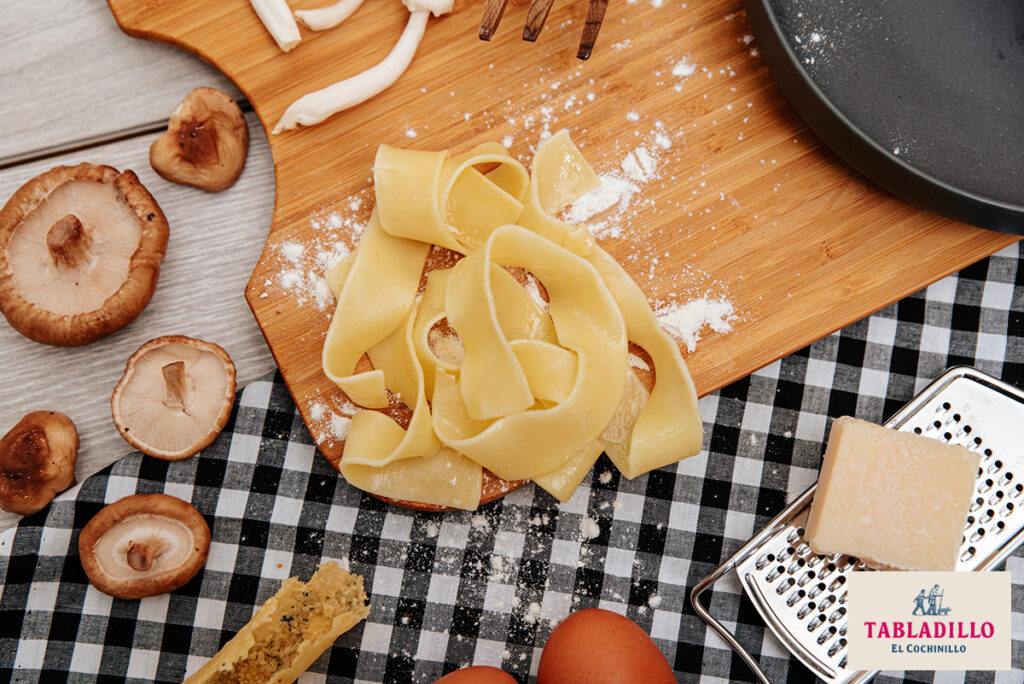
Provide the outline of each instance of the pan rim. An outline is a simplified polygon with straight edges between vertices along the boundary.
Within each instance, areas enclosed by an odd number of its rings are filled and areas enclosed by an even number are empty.
[[[834,152],[857,171],[892,194],[919,207],[974,226],[1024,236],[1024,206],[964,189],[910,164],[881,145],[851,120],[824,92],[804,67],[795,52],[772,7],[772,0],[744,0],[748,20],[761,53],[775,80],[791,105],[817,136]]]

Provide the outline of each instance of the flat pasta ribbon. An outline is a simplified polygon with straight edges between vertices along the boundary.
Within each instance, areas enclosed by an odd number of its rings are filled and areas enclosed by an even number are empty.
[[[479,501],[483,467],[506,480],[530,479],[565,502],[604,451],[628,479],[699,452],[703,437],[695,390],[676,343],[660,328],[646,297],[615,260],[596,244],[586,226],[571,226],[555,216],[599,180],[566,133],[557,133],[539,147],[530,174],[497,143],[483,144],[461,156],[380,146],[374,165],[376,209],[356,251],[326,273],[338,301],[323,352],[325,373],[357,404],[374,410],[388,406],[390,392],[412,410],[405,428],[381,411],[359,411],[353,417],[339,469],[351,484],[381,497],[461,508],[475,508]],[[655,365],[655,382],[650,393],[628,366],[628,340],[644,348]],[[453,268],[431,271],[418,297],[426,253],[432,244],[466,255]],[[537,300],[519,282],[535,277],[547,292],[547,301]],[[355,367],[365,353],[374,369],[356,374]]]
[[[378,213],[375,209],[353,257],[348,263],[335,311],[327,333],[322,355],[324,373],[343,390],[354,403],[370,408],[385,408],[388,404],[384,373],[378,369],[360,373],[355,372],[356,365],[366,352],[393,332],[406,319],[414,304],[420,277],[429,248],[427,244],[394,237],[383,230]]]
[[[452,273],[448,288],[449,320],[467,348],[457,381],[447,373],[437,376],[433,400],[435,432],[444,444],[461,452],[504,479],[528,479],[552,471],[599,436],[614,415],[624,389],[629,357],[622,315],[597,272],[587,262],[523,227],[508,225],[495,230],[483,248],[462,260]],[[577,370],[574,385],[565,400],[549,408],[530,410],[535,401],[521,364],[502,334],[494,311],[488,274],[490,264],[528,266],[548,290],[550,314],[560,346],[576,355]],[[505,373],[516,381],[514,403],[508,401],[509,385],[492,380],[492,369],[500,365]],[[500,337],[504,345],[494,345],[494,339]]]
[[[625,477],[630,478],[698,453],[702,447],[703,427],[697,406],[696,390],[677,346],[659,324],[644,294],[615,259],[598,245],[583,251],[584,257],[596,268],[623,313],[629,339],[647,352],[654,363],[656,379],[648,401],[636,420],[627,449],[607,452]],[[562,130],[537,150],[523,224],[555,241],[572,246],[581,244],[575,229],[551,215],[567,207],[578,195],[594,187],[596,176],[566,133]],[[565,179],[567,171],[581,169],[576,183]]]
[[[529,175],[521,163],[509,157],[501,145],[487,144],[479,146],[466,155],[452,158],[447,151],[433,152],[403,149],[380,145],[374,163],[375,194],[382,226],[391,235],[433,244],[464,254],[478,248],[496,227],[516,221],[523,209],[522,201],[529,187]],[[485,175],[475,167],[497,165]]]

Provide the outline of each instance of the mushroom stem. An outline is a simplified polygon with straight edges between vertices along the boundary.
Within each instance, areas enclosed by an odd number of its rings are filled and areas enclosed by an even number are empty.
[[[299,125],[308,126],[321,122],[336,113],[360,103],[380,93],[394,83],[408,67],[423,36],[430,11],[413,11],[410,15],[403,33],[391,51],[381,62],[358,74],[301,97],[290,105],[275,126],[272,132],[276,134],[286,130],[296,129]]]
[[[293,12],[294,16],[306,26],[313,30],[324,30],[340,24],[359,8],[364,0],[339,0],[330,6],[304,10],[300,9]]]
[[[288,52],[300,42],[301,36],[297,25],[286,0],[250,0],[251,5],[268,31],[283,52]]]
[[[126,559],[129,566],[134,570],[140,572],[148,571],[152,566],[154,561],[160,556],[164,549],[165,545],[162,540],[157,539],[146,542],[137,542],[133,540],[129,542],[126,554]]]
[[[68,214],[55,222],[47,234],[46,243],[55,265],[67,268],[73,268],[85,257],[91,241],[80,220],[74,214]]]
[[[181,410],[183,413],[187,413],[185,402],[186,396],[186,377],[183,361],[177,361],[163,365],[162,369],[165,385],[165,394],[164,403],[168,408]]]

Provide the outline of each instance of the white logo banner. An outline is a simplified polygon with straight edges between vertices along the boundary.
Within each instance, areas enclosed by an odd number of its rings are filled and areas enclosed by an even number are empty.
[[[1010,668],[1011,625],[1010,620],[1011,582],[1009,572],[923,572],[881,571],[849,573],[847,587],[848,635],[848,666],[853,669],[965,670],[1001,670]]]

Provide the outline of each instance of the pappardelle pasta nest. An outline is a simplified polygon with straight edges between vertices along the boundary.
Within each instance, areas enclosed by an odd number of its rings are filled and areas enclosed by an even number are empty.
[[[463,155],[380,146],[373,169],[376,205],[356,250],[326,273],[338,300],[323,350],[323,372],[363,409],[385,409],[394,395],[412,411],[405,426],[378,410],[360,410],[353,416],[338,469],[351,484],[377,496],[430,505],[474,510],[480,502],[484,468],[505,480],[532,480],[561,501],[567,501],[603,451],[628,479],[693,455],[702,447],[702,428],[694,386],[676,343],[660,327],[643,292],[615,260],[595,242],[586,226],[570,226],[555,216],[600,181],[565,131],[551,137],[537,149],[531,174],[498,143],[483,144]],[[630,368],[628,342],[641,346],[653,363],[655,376],[650,392]],[[421,289],[425,264],[433,244],[463,256],[450,268],[430,270]],[[457,335],[456,354],[432,346],[432,329],[446,325]],[[548,300],[534,298],[511,273],[524,270],[541,282]],[[373,369],[356,370],[365,353]]]

